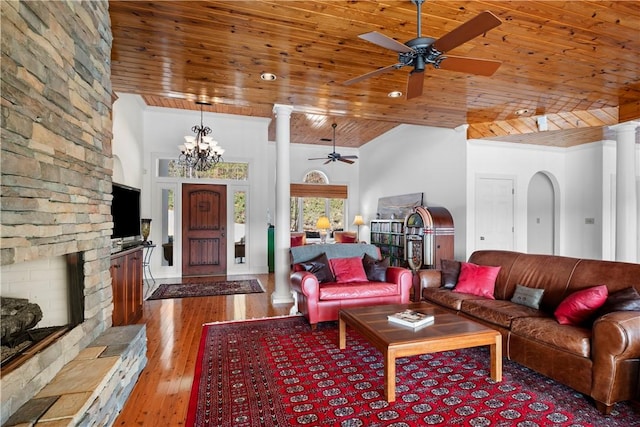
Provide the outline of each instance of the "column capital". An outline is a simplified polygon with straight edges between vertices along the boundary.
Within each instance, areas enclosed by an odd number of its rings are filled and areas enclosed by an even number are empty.
[[[628,122],[620,123],[618,124],[609,126],[609,129],[614,130],[618,132],[632,131],[640,127],[640,122],[638,121],[630,121]]]
[[[293,106],[289,105],[279,104],[274,104],[273,108],[273,112],[278,116],[278,114],[282,114],[288,116],[290,116],[293,110]]]

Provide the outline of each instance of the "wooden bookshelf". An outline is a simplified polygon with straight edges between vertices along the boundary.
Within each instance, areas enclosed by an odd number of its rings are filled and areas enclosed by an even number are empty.
[[[381,219],[379,220],[372,220],[370,224],[370,242],[380,248],[381,256],[388,257],[392,266],[398,266],[407,267],[404,255],[405,248],[404,219]]]

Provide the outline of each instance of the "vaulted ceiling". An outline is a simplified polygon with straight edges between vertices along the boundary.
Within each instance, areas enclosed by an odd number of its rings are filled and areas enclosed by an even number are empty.
[[[389,91],[405,91],[411,66],[395,69],[347,86],[343,82],[399,61],[397,53],[357,37],[375,31],[404,43],[418,36],[416,6],[410,0],[370,1],[233,1],[110,1],[113,40],[112,61],[112,85],[115,92],[140,94],[148,105],[198,110],[195,100],[210,102],[209,111],[271,118],[274,104],[293,105],[291,137],[293,143],[324,144],[319,138],[331,138],[331,122],[338,123],[336,145],[358,147],[401,123],[453,128],[469,123],[468,137],[562,146],[570,146],[603,139],[607,126],[640,117],[640,1],[468,1],[436,0],[424,2],[421,15],[422,36],[439,38],[488,9],[503,22],[499,26],[452,49],[450,54],[502,62],[492,77],[426,67],[423,96],[411,99],[388,97]],[[536,118],[545,115],[549,131],[539,132]],[[260,80],[262,72],[276,73],[275,81]]]

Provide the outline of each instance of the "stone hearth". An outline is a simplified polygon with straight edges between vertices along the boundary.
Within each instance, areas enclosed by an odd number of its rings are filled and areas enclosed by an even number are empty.
[[[54,422],[58,425],[70,425],[103,426],[112,425],[125,402],[142,369],[146,364],[146,329],[144,325],[127,326],[110,328],[65,366],[48,385],[18,410],[2,427],[8,427],[30,425],[49,425]]]

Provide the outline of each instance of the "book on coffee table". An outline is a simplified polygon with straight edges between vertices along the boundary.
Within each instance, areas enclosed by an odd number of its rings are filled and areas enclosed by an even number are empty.
[[[434,322],[434,316],[426,314],[409,309],[389,315],[388,316],[388,320],[395,323],[411,327],[416,328],[430,324]]]

